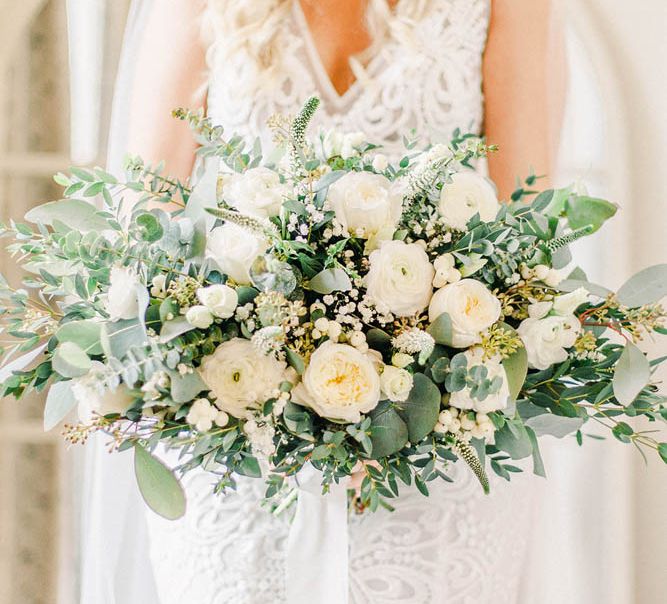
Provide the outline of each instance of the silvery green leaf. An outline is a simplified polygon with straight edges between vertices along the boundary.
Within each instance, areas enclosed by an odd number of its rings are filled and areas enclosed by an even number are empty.
[[[367,342],[369,347],[380,352],[388,351],[391,347],[391,336],[386,332],[378,328],[371,328],[367,334]]]
[[[171,385],[170,389],[172,399],[177,403],[184,403],[192,400],[203,390],[207,388],[206,384],[202,380],[198,372],[196,371],[182,375],[177,371],[169,371],[170,381]]]
[[[75,230],[80,232],[99,231],[111,228],[108,221],[98,214],[96,207],[89,202],[76,199],[65,199],[49,202],[32,209],[25,215],[25,219],[31,222],[52,226],[57,222],[71,230]]]
[[[180,316],[163,324],[160,333],[160,342],[163,344],[168,342],[177,337],[196,328],[188,322],[184,316]]]
[[[565,211],[569,226],[574,230],[585,227],[589,225],[593,227],[593,232],[598,230],[604,222],[615,215],[618,209],[617,205],[602,199],[585,196],[572,196],[567,201],[565,205]]]
[[[335,268],[324,270],[315,275],[309,282],[309,288],[314,291],[321,294],[329,294],[335,291],[348,291],[352,289],[352,284],[350,279],[346,272],[340,268]]]
[[[379,405],[369,414],[372,421],[371,426],[372,458],[377,459],[390,455],[399,451],[403,448],[408,441],[408,429],[406,424],[395,410],[386,402]]]
[[[437,386],[427,377],[420,373],[413,375],[413,387],[406,401],[396,404],[399,408],[399,414],[407,424],[409,439],[412,443],[418,443],[426,436],[431,433],[437,422],[440,408],[440,392]]]
[[[603,299],[614,292],[602,286],[584,280],[569,278],[560,282],[556,289],[562,292],[571,292],[581,287],[585,289],[593,295]]]
[[[528,368],[527,353],[525,347],[521,346],[514,354],[502,361],[503,366],[506,374],[511,400],[516,401],[520,393],[526,378]],[[503,329],[516,335],[516,331],[509,325],[502,323]]]
[[[508,420],[502,428],[495,432],[495,445],[498,449],[506,452],[514,459],[522,459],[531,455],[533,450],[530,438],[524,426],[520,420]]]
[[[546,478],[546,472],[544,466],[543,460],[539,449],[539,445],[538,440],[535,433],[531,428],[527,427],[526,431],[528,435],[533,449],[532,453],[533,459],[533,470],[534,474],[542,477]]]
[[[43,344],[8,363],[0,369],[0,384],[4,383],[14,372],[21,371],[26,367],[44,351],[47,345],[48,344]]]
[[[89,355],[99,355],[103,353],[100,341],[102,323],[91,320],[82,320],[80,321],[73,321],[63,324],[58,330],[55,335],[59,342],[71,342],[78,345],[85,352]]]
[[[337,171],[332,171],[325,174],[314,184],[314,193],[319,191],[327,188],[347,173],[346,171],[342,170],[335,170]]]
[[[290,295],[295,289],[298,283],[297,277],[294,267],[269,255],[259,256],[250,267],[250,276],[253,283],[260,291],[273,291],[281,293],[285,295]]]
[[[434,339],[436,343],[448,346],[451,346],[453,336],[451,319],[448,313],[441,313],[431,324],[427,329],[427,331]]]
[[[637,396],[648,383],[650,379],[650,367],[648,359],[640,349],[630,342],[627,342],[616,366],[612,383],[614,395],[621,405],[627,405],[633,402]]]
[[[638,307],[647,304],[652,304],[660,301],[663,297],[667,296],[667,264],[659,264],[644,269],[636,274],[623,284],[617,293],[617,297],[620,303],[631,308]]]
[[[64,342],[58,345],[52,358],[53,369],[63,377],[72,378],[83,376],[90,370],[92,363],[88,356],[81,347],[72,342]]]
[[[51,386],[48,393],[44,413],[44,430],[49,431],[62,421],[76,404],[76,400],[71,389],[71,381],[58,382]]]
[[[186,499],[182,486],[169,468],[140,445],[135,445],[134,469],[139,489],[144,500],[151,509],[159,515],[169,520],[176,520],[184,515],[186,508]]]
[[[287,360],[290,365],[297,373],[297,374],[302,375],[305,369],[305,363],[302,357],[296,352],[290,348],[286,348],[286,356]]]
[[[114,322],[107,322],[103,324],[101,331],[101,342],[105,355],[121,359],[124,357],[129,348],[144,345],[147,340],[146,330],[139,319],[130,319],[128,320],[121,320]]]
[[[579,430],[584,422],[583,418],[577,417],[569,417],[561,416],[550,413],[544,413],[525,420],[525,426],[531,428],[537,436],[549,435],[558,438],[562,438]]]

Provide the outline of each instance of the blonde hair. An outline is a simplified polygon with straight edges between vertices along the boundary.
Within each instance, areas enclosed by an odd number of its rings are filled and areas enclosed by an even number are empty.
[[[283,53],[288,46],[284,39],[287,31],[293,3],[300,0],[207,0],[207,6],[203,16],[203,29],[208,48],[207,63],[210,70],[215,72],[218,67],[240,56],[245,60],[250,60],[255,68],[256,76],[251,83],[258,87],[265,83],[275,83],[283,73]],[[395,8],[391,8],[386,0],[368,0],[366,25],[373,41],[370,47],[362,55],[370,56],[387,37],[395,39],[408,48],[416,48],[419,42],[411,36],[413,23],[424,17],[433,0],[397,0]],[[357,73],[363,69],[360,57],[352,57],[351,62],[352,69]]]

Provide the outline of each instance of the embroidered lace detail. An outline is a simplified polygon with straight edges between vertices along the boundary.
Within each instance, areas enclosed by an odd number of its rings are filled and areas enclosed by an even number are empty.
[[[265,150],[271,147],[265,120],[274,113],[294,114],[308,95],[317,94],[324,100],[315,120],[322,127],[365,132],[372,142],[384,142],[387,153],[395,157],[402,154],[401,136],[413,128],[422,136],[446,141],[456,127],[478,133],[482,119],[481,62],[488,26],[489,0],[432,0],[437,3],[424,21],[414,24],[413,47],[406,48],[388,39],[360,79],[343,95],[337,95],[323,69],[296,4],[289,27],[284,80],[269,91],[258,91],[251,99],[235,96],[235,83],[248,76],[248,62],[232,61],[212,75],[209,91],[209,113],[213,121],[245,137],[260,137]],[[524,560],[531,509],[531,478],[519,475],[510,486],[499,479],[492,481],[492,494],[487,498],[463,463],[452,466],[453,485],[440,480],[429,484],[431,496],[427,499],[412,488],[404,488],[393,513],[383,511],[350,518],[350,604],[507,604],[517,601],[521,566]],[[185,519],[169,523],[150,513],[151,554],[162,604],[266,604],[285,604],[284,555],[290,515],[276,518],[259,505],[264,491],[262,481],[242,478],[237,492],[218,498],[211,493],[211,477],[197,472],[186,477],[189,507]]]

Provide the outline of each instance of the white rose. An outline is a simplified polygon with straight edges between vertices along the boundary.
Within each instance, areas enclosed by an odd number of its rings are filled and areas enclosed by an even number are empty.
[[[384,242],[379,249],[372,252],[370,256],[370,269],[366,277],[367,294],[376,304],[384,307],[397,316],[401,317],[414,315],[427,307],[432,294],[432,283],[435,272],[425,251],[418,245],[396,240]]]
[[[439,210],[444,221],[449,227],[459,230],[465,230],[467,223],[475,214],[479,214],[482,221],[487,222],[494,220],[499,209],[499,204],[495,189],[487,179],[476,173],[471,171],[452,174],[452,181],[444,184],[440,195]]]
[[[78,404],[78,420],[85,424],[90,424],[96,416],[105,416],[113,413],[124,414],[131,405],[135,398],[125,385],[121,384],[114,389],[110,389],[105,386],[103,381],[108,371],[105,365],[97,361],[93,361],[90,371],[85,375],[72,380],[72,392]]]
[[[581,327],[577,317],[571,316],[549,316],[540,319],[532,317],[524,320],[520,325],[517,331],[523,342],[527,352],[528,362],[531,367],[540,370],[546,369],[552,365],[565,361],[568,355],[566,349],[574,345],[576,339],[580,333]]]
[[[334,157],[340,154],[344,138],[344,134],[339,131],[332,129],[327,131],[322,140],[323,151],[326,158]]]
[[[113,267],[110,273],[110,284],[107,295],[106,308],[111,320],[128,319],[136,318],[139,312],[138,301],[138,289],[143,287],[140,282],[136,273],[133,269],[126,267]]]
[[[395,367],[390,365],[385,365],[380,377],[381,390],[385,398],[393,402],[403,402],[408,398],[413,386],[413,377],[409,372],[404,369]]]
[[[358,154],[358,147],[363,143],[365,136],[363,132],[352,132],[344,135],[340,151],[340,154],[343,159],[348,159]]]
[[[473,279],[464,279],[455,283],[450,284],[440,289],[434,294],[429,307],[429,319],[432,323],[443,313],[449,313],[452,325],[452,345],[457,348],[464,348],[480,342],[482,333],[498,321],[501,313],[501,306],[498,300],[483,283]]]
[[[247,410],[257,408],[273,396],[286,375],[286,363],[277,360],[274,356],[261,354],[250,341],[242,338],[234,338],[219,345],[212,355],[205,357],[199,369],[200,376],[217,398],[215,402],[218,408],[238,418],[244,417]]]
[[[202,305],[206,307],[215,317],[226,319],[232,317],[238,305],[238,296],[236,290],[224,284],[216,284],[203,288],[197,289],[197,296]]]
[[[472,397],[470,389],[467,387],[460,391],[451,393],[449,403],[453,407],[464,410],[472,410],[482,413],[487,413],[506,408],[510,397],[508,382],[505,370],[499,358],[494,358],[483,360],[484,352],[480,347],[474,347],[464,352],[468,362],[468,370],[475,366],[482,365],[487,369],[487,379],[492,380],[497,377],[501,377],[503,381],[498,391],[492,394],[488,394],[486,398],[482,400]]]
[[[243,228],[231,223],[227,223],[219,227],[214,228],[208,235],[206,255],[215,261],[222,272],[239,284],[251,284],[249,270],[256,258],[265,252],[267,246],[266,242]]]
[[[374,360],[351,346],[327,341],[311,355],[310,361],[302,377],[302,382],[293,389],[293,400],[311,408],[321,417],[353,423],[360,421],[361,413],[367,413],[377,406],[381,396],[380,380]]]
[[[327,199],[328,203],[334,212],[336,219],[348,234],[364,238],[391,239],[401,214],[402,208],[402,196],[392,187],[392,183],[385,176],[368,172],[350,172],[339,179],[330,186]]]
[[[560,316],[565,316],[572,315],[578,307],[588,301],[588,292],[585,288],[581,287],[569,293],[555,297],[553,303],[553,311]]]
[[[449,283],[453,283],[459,281],[461,278],[461,272],[455,268],[455,257],[451,254],[447,253],[438,257],[433,264],[435,271],[435,276],[433,280],[433,286],[436,288],[440,288]]]
[[[214,317],[210,310],[206,307],[201,305],[196,305],[189,308],[186,313],[185,317],[188,323],[197,328],[202,329],[207,329],[214,322]]]
[[[268,218],[279,214],[284,199],[288,193],[287,187],[281,183],[279,175],[271,169],[264,167],[256,167],[241,173],[234,173],[225,183],[223,189],[224,200],[241,213],[261,218]]]

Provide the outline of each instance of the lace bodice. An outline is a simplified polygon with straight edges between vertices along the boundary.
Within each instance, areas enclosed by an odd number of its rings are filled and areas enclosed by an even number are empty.
[[[298,3],[294,4],[286,39],[284,78],[269,90],[259,91],[251,98],[238,97],[234,83],[244,79],[248,66],[231,60],[211,75],[208,104],[210,117],[231,132],[262,139],[264,148],[271,145],[265,122],[272,113],[295,113],[308,95],[317,94],[324,101],[315,121],[322,127],[337,127],[346,131],[363,131],[372,142],[383,142],[389,155],[400,154],[402,136],[412,128],[427,139],[448,140],[454,128],[478,132],[482,121],[481,63],[488,23],[490,0],[432,0],[433,8],[425,19],[413,25],[409,48],[387,39],[360,78],[343,96],[335,91],[323,67]],[[509,486],[496,479],[492,496],[485,497],[467,468],[458,463],[451,470],[455,483],[433,482],[429,499],[406,487],[393,511],[350,517],[350,604],[476,604],[516,602],[531,510],[528,476]],[[188,512],[185,518],[172,524],[151,514],[149,518],[152,557],[162,604],[266,604],[285,604],[284,555],[290,515],[275,518],[260,505],[263,488],[261,480],[241,479],[238,491],[222,498],[211,495],[211,477],[197,472],[187,477]]]

